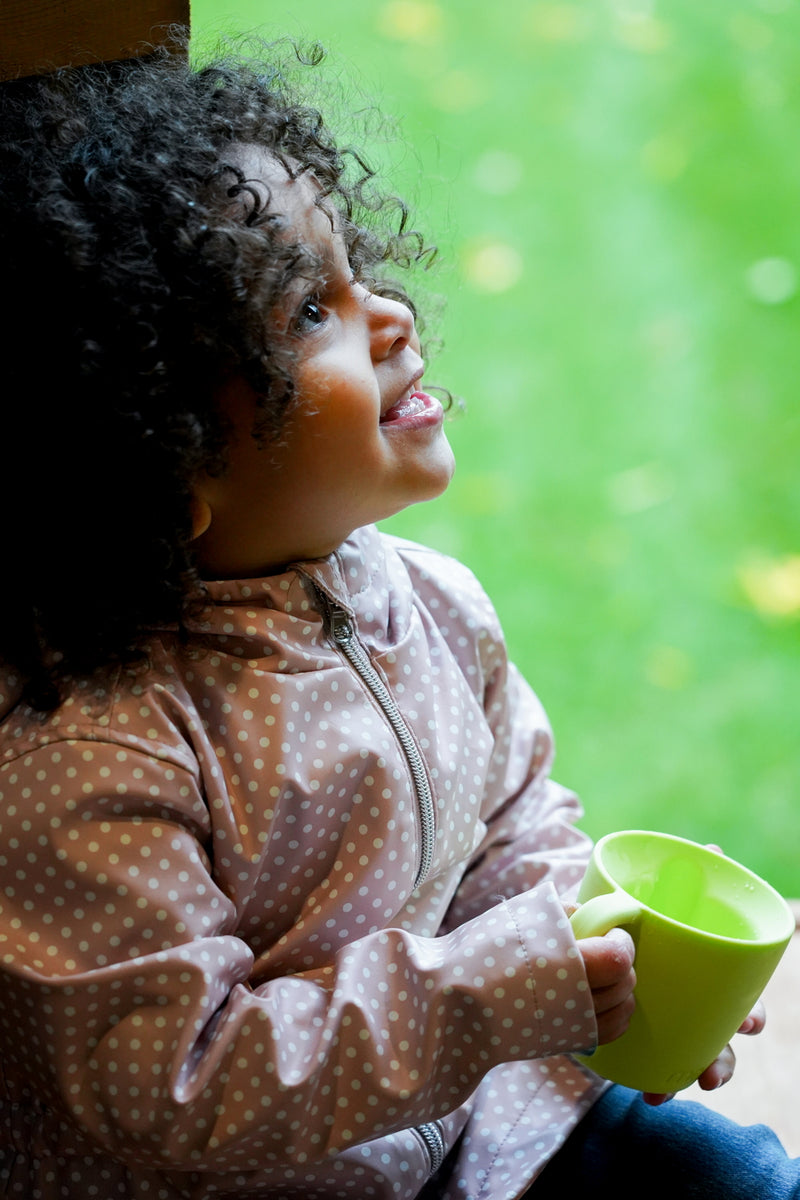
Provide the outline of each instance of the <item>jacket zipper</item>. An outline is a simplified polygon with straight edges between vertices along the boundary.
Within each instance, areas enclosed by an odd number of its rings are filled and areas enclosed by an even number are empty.
[[[433,856],[435,828],[435,806],[423,759],[407,725],[394,699],[355,635],[353,625],[346,611],[322,593],[328,614],[332,638],[382,709],[401,746],[411,774],[418,804],[421,833],[420,863],[415,880],[415,888],[423,881],[430,869]],[[430,1177],[436,1174],[444,1159],[447,1147],[440,1121],[431,1121],[415,1127],[428,1152],[430,1163]]]
[[[429,1154],[431,1164],[430,1175],[434,1175],[444,1161],[446,1146],[442,1127],[440,1121],[433,1121],[414,1127],[424,1142]]]
[[[334,641],[380,706],[393,730],[404,753],[412,778],[417,799],[421,833],[420,861],[414,884],[416,889],[429,873],[433,857],[435,826],[435,806],[424,762],[410,731],[394,699],[355,635],[352,622],[344,609],[334,603],[326,596],[326,607],[329,615],[331,632]]]

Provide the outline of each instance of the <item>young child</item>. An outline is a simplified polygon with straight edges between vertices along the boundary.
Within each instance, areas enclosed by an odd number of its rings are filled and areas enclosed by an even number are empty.
[[[435,552],[379,534],[371,523],[444,490],[454,469],[439,403],[426,393],[412,307],[395,275],[424,252],[397,205],[380,202],[360,158],[339,150],[315,111],[297,103],[283,69],[230,64],[193,72],[179,56],[88,68],[2,86],[2,258],[10,307],[3,325],[5,577],[2,604],[0,1083],[2,1194],[33,1200],[340,1197],[533,1197],[638,1193],[645,1169],[690,1196],[800,1196],[800,1172],[766,1131],[741,1131],[695,1105],[654,1106],[602,1082],[568,1056],[623,1033],[633,1007],[633,943],[622,931],[575,943],[561,900],[581,877],[588,851],[575,798],[548,779],[553,742],[541,706],[507,660],[495,613],[470,573]],[[733,1070],[727,1052],[701,1080],[714,1087]]]

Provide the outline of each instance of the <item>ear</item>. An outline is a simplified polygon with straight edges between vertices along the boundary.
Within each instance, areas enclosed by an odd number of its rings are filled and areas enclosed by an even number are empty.
[[[212,512],[211,507],[207,500],[195,491],[192,495],[190,501],[190,511],[192,530],[192,540],[195,540],[207,531],[212,521]]]

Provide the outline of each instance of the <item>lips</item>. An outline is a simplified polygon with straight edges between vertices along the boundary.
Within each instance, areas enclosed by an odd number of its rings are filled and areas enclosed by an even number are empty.
[[[425,413],[433,399],[424,392],[414,391],[408,395],[404,396],[387,410],[381,417],[381,424],[385,424],[406,419]]]

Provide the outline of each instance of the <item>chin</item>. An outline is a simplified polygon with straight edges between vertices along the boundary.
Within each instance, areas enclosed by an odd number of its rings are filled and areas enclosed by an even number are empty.
[[[431,474],[427,482],[427,486],[417,488],[414,493],[403,503],[398,504],[389,515],[393,515],[407,508],[419,503],[426,503],[434,500],[441,496],[447,489],[453,477],[455,470],[455,463],[453,459],[447,470],[442,470]]]
[[[425,499],[433,499],[444,493],[455,475],[456,463],[454,455],[449,443],[445,441],[445,449],[441,456],[441,461],[437,463],[436,468],[432,473],[430,495]]]

